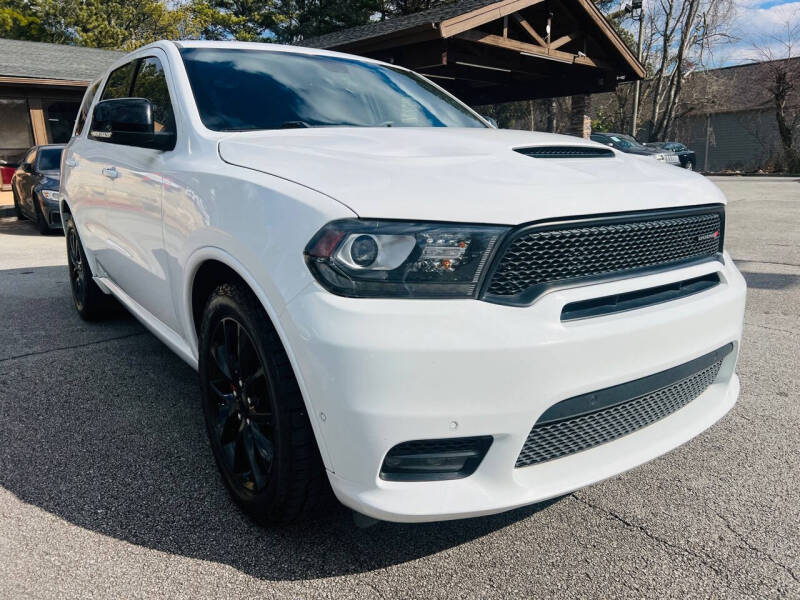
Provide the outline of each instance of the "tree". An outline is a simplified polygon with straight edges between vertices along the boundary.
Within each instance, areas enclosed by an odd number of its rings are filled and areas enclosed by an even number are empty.
[[[649,140],[662,140],[671,133],[685,80],[692,73],[706,66],[708,60],[717,45],[732,38],[727,32],[734,13],[733,0],[661,0],[650,4],[645,16],[646,38],[644,46],[644,61],[652,70],[643,95],[649,97],[650,113]]]
[[[22,0],[3,0],[0,4],[0,37],[12,39],[33,40],[40,40],[46,35],[39,18],[28,10],[27,3]]]
[[[282,21],[279,12],[279,6],[276,0],[196,0],[188,7],[202,26],[202,36],[206,39],[219,40],[232,38],[244,41],[270,41],[274,36],[274,32]]]
[[[757,52],[769,74],[767,89],[774,105],[776,122],[783,155],[783,170],[795,173],[800,172],[800,102],[800,44],[800,10],[788,17],[776,33],[764,36],[755,46]]]
[[[5,37],[105,48],[130,50],[159,39],[170,38],[192,37],[200,34],[195,15],[188,5],[169,6],[164,0],[140,0],[135,3],[123,0],[0,0],[0,26]]]
[[[276,10],[280,16],[280,23],[274,32],[276,41],[287,43],[296,43],[312,37],[368,23],[376,15],[380,15],[384,5],[382,0],[340,0],[336,2],[329,0],[283,0]]]

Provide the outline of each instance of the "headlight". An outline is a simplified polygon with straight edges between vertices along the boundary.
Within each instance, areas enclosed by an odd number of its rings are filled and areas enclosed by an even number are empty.
[[[502,235],[507,231],[507,227],[385,221],[368,221],[350,219],[329,223],[312,238],[305,250],[306,261],[312,273],[322,286],[335,294],[352,297],[463,298],[476,297],[493,251]]]
[[[41,190],[41,194],[45,199],[53,201],[60,201],[60,192],[53,190]]]
[[[665,161],[665,155],[663,154],[658,154],[654,155],[654,157],[655,159],[661,161]]]

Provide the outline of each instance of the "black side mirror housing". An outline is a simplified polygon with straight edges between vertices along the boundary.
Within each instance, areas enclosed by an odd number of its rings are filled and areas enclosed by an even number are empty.
[[[176,137],[174,132],[156,132],[154,127],[153,110],[152,104],[145,98],[122,98],[101,101],[94,108],[92,121],[89,137],[96,140],[111,143],[163,150],[168,150],[174,148]]]
[[[33,171],[33,165],[30,163],[25,162],[27,163],[22,163],[21,167],[23,172],[28,173],[32,173]]]

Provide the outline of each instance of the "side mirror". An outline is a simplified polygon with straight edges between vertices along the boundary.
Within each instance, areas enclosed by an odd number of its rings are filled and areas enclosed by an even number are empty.
[[[32,173],[33,171],[33,165],[30,163],[25,162],[27,163],[22,163],[21,167],[23,172],[28,173]]]
[[[481,115],[484,119],[490,123],[495,129],[499,128],[497,121],[493,118],[489,116],[483,115]]]
[[[101,101],[94,108],[92,121],[89,137],[96,140],[110,143],[165,150],[174,148],[176,136],[174,132],[155,132],[153,116],[153,107],[147,99],[141,98],[122,98]]]

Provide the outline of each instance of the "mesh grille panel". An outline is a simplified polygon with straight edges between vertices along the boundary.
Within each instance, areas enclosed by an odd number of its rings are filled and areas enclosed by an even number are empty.
[[[643,267],[658,267],[689,260],[713,256],[722,250],[722,216],[719,211],[685,216],[656,218],[626,223],[605,223],[546,230],[523,231],[506,249],[487,288],[487,295],[507,297],[520,294],[534,286],[591,277],[610,276]]]
[[[721,360],[666,387],[605,409],[560,421],[534,425],[516,461],[516,467],[524,467],[566,456],[619,438],[660,420],[691,402],[706,390],[715,379],[722,364]]]

